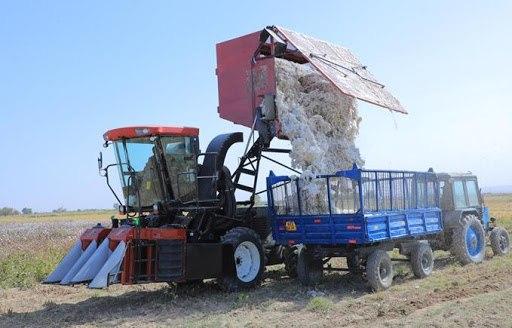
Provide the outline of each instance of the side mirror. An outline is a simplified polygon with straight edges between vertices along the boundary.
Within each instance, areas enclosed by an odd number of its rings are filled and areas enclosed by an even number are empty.
[[[103,159],[102,152],[100,152],[97,160],[98,164],[98,170],[102,171],[101,170],[103,167]]]

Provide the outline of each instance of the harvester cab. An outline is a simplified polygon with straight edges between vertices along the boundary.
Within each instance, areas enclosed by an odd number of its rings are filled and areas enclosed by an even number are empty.
[[[482,261],[485,255],[486,237],[488,237],[494,254],[501,255],[509,253],[509,236],[506,230],[497,226],[497,219],[490,217],[489,209],[485,205],[483,196],[479,187],[477,178],[473,173],[437,173],[440,185],[440,202],[443,215],[444,232],[436,243],[438,249],[451,250],[458,259],[464,264]]]
[[[163,206],[169,204],[186,203],[193,200],[197,200],[197,158],[199,154],[198,129],[190,128],[160,127],[127,127],[108,131],[104,136],[106,146],[113,145],[117,163],[101,170],[104,176],[108,177],[108,167],[117,166],[119,172],[125,204],[120,204],[120,212],[124,214],[130,213],[159,212],[168,210]]]

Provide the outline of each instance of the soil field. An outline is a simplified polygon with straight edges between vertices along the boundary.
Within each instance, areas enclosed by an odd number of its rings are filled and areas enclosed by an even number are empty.
[[[39,284],[64,254],[81,230],[98,222],[108,223],[112,212],[90,214],[75,213],[53,217],[20,217],[0,219],[0,240],[3,250],[0,254],[0,327],[29,326],[87,327],[91,326],[210,327],[302,327],[307,326],[330,327],[386,327],[401,326],[424,327],[512,327],[512,308],[509,303],[512,296],[512,256],[493,258],[489,249],[486,261],[478,265],[461,266],[445,252],[436,252],[436,268],[431,277],[422,280],[414,279],[407,266],[398,267],[394,285],[387,292],[371,293],[362,281],[346,273],[328,273],[322,284],[315,288],[302,287],[294,280],[288,278],[280,265],[267,268],[262,286],[250,291],[230,294],[221,292],[213,281],[208,281],[199,288],[177,289],[166,284],[130,286],[112,286],[105,290],[89,290],[83,286],[65,287]],[[486,195],[486,201],[492,215],[498,217],[501,225],[512,231],[512,195]]]

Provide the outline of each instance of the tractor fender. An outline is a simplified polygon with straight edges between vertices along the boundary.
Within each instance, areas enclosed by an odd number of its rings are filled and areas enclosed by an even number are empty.
[[[218,176],[221,178],[232,178],[230,177],[220,177],[222,173],[227,152],[232,145],[239,142],[243,142],[243,132],[236,132],[234,133],[222,134],[217,136],[210,142],[204,155],[203,164],[200,166],[198,176],[206,177],[213,176]],[[199,179],[199,199],[211,199],[215,198],[216,191],[215,189],[216,181],[212,178]]]
[[[476,210],[470,209],[472,210],[466,210],[462,211],[460,217],[459,221],[462,225],[462,219],[468,215],[475,215],[482,224],[483,224],[481,214]]]

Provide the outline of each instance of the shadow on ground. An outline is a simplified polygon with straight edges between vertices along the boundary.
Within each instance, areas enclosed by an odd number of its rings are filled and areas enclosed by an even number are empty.
[[[77,303],[63,303],[47,302],[42,309],[27,313],[16,313],[10,312],[0,316],[0,326],[51,326],[68,327],[85,324],[110,325],[116,325],[125,322],[136,322],[140,318],[141,324],[151,322],[159,323],[159,319],[173,319],[199,318],[225,313],[237,308],[244,307],[267,309],[272,303],[281,302],[292,303],[290,310],[300,310],[306,308],[311,297],[317,295],[325,295],[337,302],[347,298],[356,299],[370,292],[362,278],[345,273],[328,273],[324,278],[321,285],[314,287],[301,287],[295,279],[290,279],[281,268],[273,268],[266,272],[262,286],[253,290],[237,293],[226,293],[221,291],[214,281],[208,281],[201,285],[179,288],[166,286],[155,290],[143,290],[129,291],[117,296],[94,296]],[[454,260],[450,258],[439,258],[435,264],[438,269],[453,264]],[[395,280],[395,284],[401,284],[413,279],[410,274],[402,274]]]

